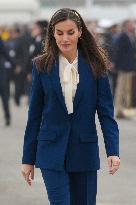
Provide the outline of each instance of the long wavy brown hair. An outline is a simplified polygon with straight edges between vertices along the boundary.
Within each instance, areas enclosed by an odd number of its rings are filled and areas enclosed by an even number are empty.
[[[82,31],[81,37],[78,39],[78,43],[77,48],[80,50],[84,57],[87,62],[89,63],[93,73],[96,78],[107,72],[108,68],[108,60],[104,50],[100,47],[97,44],[93,36],[87,28],[80,14],[75,10],[67,8],[63,8],[55,12],[50,21],[48,27],[45,39],[45,45],[41,55],[37,56],[34,60],[35,63],[38,70],[39,71],[44,71],[48,73],[50,73],[51,69],[52,69],[52,65],[58,57],[59,53],[59,49],[56,43],[54,36],[55,25],[60,22],[67,20],[71,20],[74,21],[80,31]]]

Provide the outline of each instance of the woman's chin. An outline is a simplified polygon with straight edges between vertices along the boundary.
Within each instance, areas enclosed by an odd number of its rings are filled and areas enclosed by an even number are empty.
[[[67,53],[71,52],[71,49],[61,49],[62,54],[63,53]]]

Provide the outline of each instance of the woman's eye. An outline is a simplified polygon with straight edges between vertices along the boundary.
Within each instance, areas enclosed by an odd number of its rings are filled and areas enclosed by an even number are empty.
[[[74,33],[75,32],[70,32],[69,35],[73,35]]]
[[[59,36],[63,34],[61,33],[56,34],[59,35]]]
[[[68,35],[73,35],[74,33],[75,32],[72,32],[68,33]],[[57,35],[61,36],[62,35],[64,34],[62,33],[57,33]]]

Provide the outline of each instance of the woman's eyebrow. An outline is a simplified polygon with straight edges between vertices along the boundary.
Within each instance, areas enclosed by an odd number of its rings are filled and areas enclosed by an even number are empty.
[[[61,30],[57,29],[55,29],[59,32],[63,32]]]
[[[55,29],[59,32],[64,32],[58,29]],[[75,29],[71,29],[69,30],[67,31],[69,32],[74,30]]]

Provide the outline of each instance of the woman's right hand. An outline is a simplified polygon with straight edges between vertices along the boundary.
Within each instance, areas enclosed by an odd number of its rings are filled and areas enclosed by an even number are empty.
[[[22,168],[21,171],[22,175],[28,184],[30,187],[32,183],[32,180],[34,180],[34,165],[24,164],[22,164]]]

